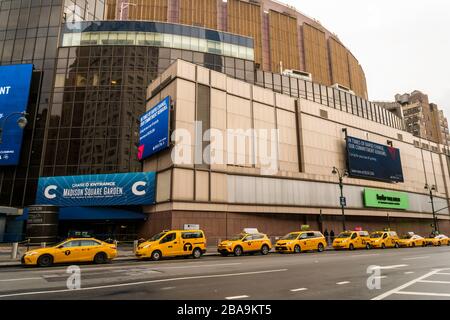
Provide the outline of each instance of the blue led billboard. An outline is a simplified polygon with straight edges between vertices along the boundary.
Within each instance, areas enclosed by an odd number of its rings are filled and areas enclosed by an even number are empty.
[[[349,176],[354,177],[392,182],[402,182],[404,181],[401,161],[399,149],[348,136],[347,139],[347,156]]]
[[[17,124],[17,120],[21,117],[20,113],[27,111],[33,68],[33,64],[23,64],[19,65],[14,65],[0,66],[0,126],[2,133],[0,147],[0,166],[18,165],[20,158],[20,154],[23,136],[23,130]]]
[[[143,160],[169,147],[169,131],[170,109],[170,97],[168,96],[151,109],[141,116],[140,121],[140,140],[138,150],[138,159]]]
[[[91,175],[69,176],[43,177],[39,179],[36,200],[36,204],[43,205],[54,205],[63,207],[88,206],[150,205],[155,203],[155,172],[145,172],[143,173],[105,174]]]

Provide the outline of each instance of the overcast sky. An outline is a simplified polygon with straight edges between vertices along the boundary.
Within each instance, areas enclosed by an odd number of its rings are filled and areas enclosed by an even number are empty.
[[[322,25],[337,35],[344,44],[355,56],[363,67],[366,75],[370,100],[381,100],[392,101],[396,93],[410,92],[417,89],[429,95],[430,102],[435,102],[445,110],[446,116],[450,118],[450,1],[446,0],[279,0],[292,5],[305,14],[320,21]]]

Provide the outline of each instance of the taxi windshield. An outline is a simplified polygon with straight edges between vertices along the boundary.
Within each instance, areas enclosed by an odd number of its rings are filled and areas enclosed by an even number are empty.
[[[401,238],[404,239],[411,239],[412,237],[412,235],[405,235]]]
[[[297,238],[299,235],[299,233],[290,233],[286,235],[281,238],[281,240],[293,240],[297,239]]]
[[[67,239],[65,240],[64,240],[54,245],[55,249],[56,248],[60,246],[69,240]]]
[[[336,238],[347,238],[351,237],[352,233],[350,232],[342,232],[344,233],[340,233]]]
[[[166,232],[161,232],[157,234],[148,239],[148,241],[151,241],[149,242],[159,240],[162,236],[166,234]]]
[[[239,234],[237,235],[236,235],[230,238],[229,240],[233,241],[240,240],[247,234]]]
[[[383,233],[372,233],[370,236],[370,238],[381,238],[383,235]]]

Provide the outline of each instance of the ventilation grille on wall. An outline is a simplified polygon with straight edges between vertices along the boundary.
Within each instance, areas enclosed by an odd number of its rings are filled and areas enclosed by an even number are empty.
[[[326,110],[320,109],[320,117],[327,119],[328,119],[328,112]]]
[[[399,133],[396,135],[398,136],[398,140],[403,141],[403,135]]]

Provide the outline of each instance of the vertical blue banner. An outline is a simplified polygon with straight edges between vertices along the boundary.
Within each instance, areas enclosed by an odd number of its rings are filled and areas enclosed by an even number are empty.
[[[151,156],[156,153],[169,147],[169,130],[170,108],[170,97],[168,96],[151,109],[142,115],[140,119],[140,143],[138,149],[138,159],[143,160]]]
[[[20,113],[27,111],[32,76],[33,64],[23,64],[21,65],[16,65],[0,66],[0,128],[2,132],[0,147],[0,166],[4,166],[17,165],[19,162],[23,136],[23,129],[20,128],[17,123],[18,118],[21,117]]]

